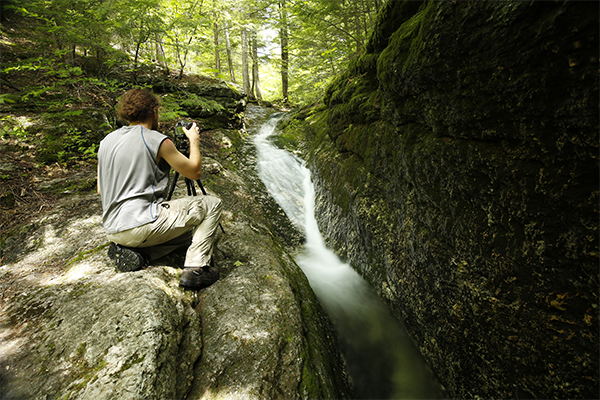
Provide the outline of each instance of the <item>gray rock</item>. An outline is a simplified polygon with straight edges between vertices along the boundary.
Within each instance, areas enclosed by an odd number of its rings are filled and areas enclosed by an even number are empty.
[[[108,244],[101,225],[101,206],[97,194],[64,195],[48,214],[42,214],[30,225],[14,231],[3,245],[3,264],[0,268],[1,307],[0,318],[0,397],[5,398],[151,399],[182,398],[344,398],[349,396],[348,384],[336,345],[331,323],[316,299],[304,275],[279,240],[271,232],[266,214],[254,198],[263,195],[250,166],[241,170],[247,177],[231,171],[232,163],[247,164],[227,151],[225,158],[203,149],[212,166],[206,189],[224,199],[225,209],[214,258],[221,271],[221,280],[200,292],[184,291],[178,287],[181,260],[175,256],[159,260],[147,269],[130,273],[117,273],[107,255]],[[219,135],[240,135],[232,131],[215,133],[214,142],[232,144]],[[175,196],[180,196],[185,185],[180,184]],[[247,181],[257,186],[250,190]],[[93,179],[93,170],[86,179]]]
[[[67,198],[59,207],[61,212],[41,219],[35,229],[29,232],[30,240],[40,242],[33,251],[23,255],[17,263],[2,265],[1,282],[4,294],[2,312],[1,343],[2,396],[8,398],[42,398],[68,395],[72,398],[113,398],[118,394],[120,398],[181,398],[190,387],[193,379],[193,365],[202,350],[198,312],[193,308],[193,296],[178,289],[178,270],[170,267],[158,267],[127,274],[116,273],[106,254],[106,239],[100,224],[97,201],[88,197]],[[76,208],[80,208],[76,215],[67,216]],[[83,210],[78,204],[88,201]]]

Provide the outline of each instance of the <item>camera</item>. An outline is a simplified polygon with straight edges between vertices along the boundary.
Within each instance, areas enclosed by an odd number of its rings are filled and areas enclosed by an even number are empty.
[[[182,120],[181,119],[175,126],[175,128],[178,134],[184,135],[183,130],[182,128],[185,127],[188,131],[193,126],[193,122]]]
[[[189,144],[186,136],[183,130],[184,126],[188,131],[193,126],[193,122],[182,120],[175,125],[175,145],[178,150],[183,154],[187,156],[189,155]]]

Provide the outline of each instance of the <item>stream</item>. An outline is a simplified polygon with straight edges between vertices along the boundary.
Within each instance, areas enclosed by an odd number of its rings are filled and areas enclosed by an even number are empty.
[[[293,223],[306,233],[306,242],[303,250],[294,258],[307,277],[316,295],[330,316],[337,332],[340,350],[346,362],[346,368],[353,385],[355,397],[359,399],[426,399],[443,398],[441,389],[418,350],[404,329],[366,281],[347,264],[343,262],[326,246],[318,228],[314,213],[314,190],[309,171],[302,160],[289,152],[275,147],[268,139],[273,134],[277,123],[283,116],[283,112],[272,115],[260,128],[254,139],[257,155],[258,172],[267,189]]]

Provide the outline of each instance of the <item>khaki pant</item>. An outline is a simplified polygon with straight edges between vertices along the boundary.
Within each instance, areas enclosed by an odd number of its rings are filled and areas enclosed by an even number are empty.
[[[148,254],[151,260],[159,258],[177,249],[189,244],[184,267],[201,267],[210,264],[214,241],[222,210],[221,199],[211,196],[189,196],[162,203],[162,208],[158,219],[151,223],[122,232],[107,235],[109,240],[124,246],[136,248],[145,248],[144,252]]]

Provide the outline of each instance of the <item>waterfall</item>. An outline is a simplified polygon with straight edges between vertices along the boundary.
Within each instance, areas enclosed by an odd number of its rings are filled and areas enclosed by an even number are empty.
[[[350,265],[341,261],[326,245],[318,228],[314,212],[315,194],[309,171],[302,160],[291,153],[273,146],[268,139],[274,132],[276,124],[283,114],[275,114],[262,125],[254,139],[257,152],[258,174],[268,190],[292,222],[306,233],[305,249],[295,258],[307,277],[317,297],[331,317],[339,338],[339,346],[347,365],[347,370],[354,387],[356,398],[382,399],[441,398],[440,387],[431,374],[425,362],[400,323],[394,318],[369,285]]]

